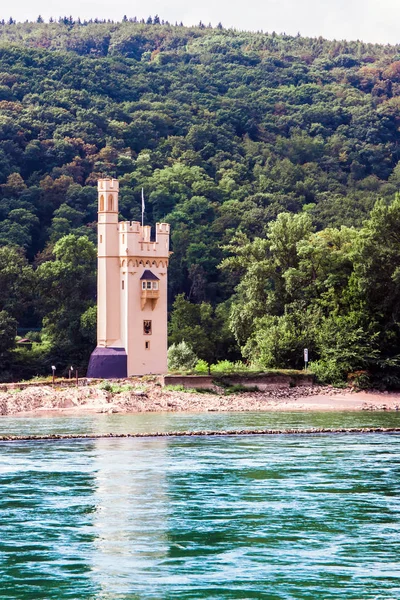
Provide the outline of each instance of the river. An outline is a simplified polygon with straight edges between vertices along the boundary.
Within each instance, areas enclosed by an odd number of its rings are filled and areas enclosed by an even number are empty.
[[[298,436],[292,435],[206,438],[198,437],[78,440],[0,443],[0,599],[94,599],[98,600],[137,599],[317,599],[392,600],[400,596],[400,435],[350,434]],[[400,426],[400,413],[236,413],[101,415],[71,418],[1,418],[0,434],[95,433],[247,428]]]

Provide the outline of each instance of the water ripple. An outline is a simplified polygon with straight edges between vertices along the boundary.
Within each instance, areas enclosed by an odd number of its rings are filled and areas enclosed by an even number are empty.
[[[38,443],[7,443],[0,445],[0,599],[94,599],[98,600],[137,599],[265,598],[269,600],[317,599],[392,600],[400,597],[400,436],[372,435],[299,437],[108,439]],[[192,428],[263,426],[316,426],[312,416],[286,416],[253,416],[253,421],[240,421],[238,415],[197,416],[191,416]],[[122,417],[111,421],[94,418],[77,425],[74,419],[56,423],[59,431],[101,431],[124,424]],[[43,433],[51,426],[46,419],[34,422],[8,419],[8,433]],[[352,415],[345,426],[398,424],[398,415],[375,416],[375,422]],[[160,429],[160,416],[136,421],[136,430]],[[165,421],[165,428],[178,429],[187,416]],[[331,426],[337,416],[329,416],[317,426]],[[133,430],[134,419],[126,417],[125,430]]]

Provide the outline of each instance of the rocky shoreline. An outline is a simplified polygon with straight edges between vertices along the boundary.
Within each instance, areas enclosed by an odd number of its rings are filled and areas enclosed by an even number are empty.
[[[130,381],[113,389],[103,385],[95,384],[75,387],[71,386],[32,385],[19,389],[17,383],[12,389],[8,388],[0,391],[0,416],[22,416],[65,415],[103,413],[175,412],[284,411],[389,410],[400,411],[400,393],[369,391],[356,392],[349,389],[342,390],[328,386],[319,386],[284,388],[258,392],[252,391],[228,394],[222,390],[204,393],[192,391],[176,391],[161,387],[157,382],[139,382]]]

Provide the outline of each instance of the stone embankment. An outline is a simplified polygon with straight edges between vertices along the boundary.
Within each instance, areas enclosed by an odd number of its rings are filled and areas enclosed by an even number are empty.
[[[400,394],[388,394],[376,392],[355,392],[337,389],[327,386],[289,387],[258,391],[244,391],[232,394],[221,389],[199,393],[193,390],[183,391],[163,388],[157,380],[145,381],[137,378],[110,384],[89,384],[83,380],[81,386],[16,384],[0,387],[0,415],[6,416],[27,414],[39,416],[45,414],[123,413],[152,412],[184,412],[263,411],[373,410],[400,410]]]

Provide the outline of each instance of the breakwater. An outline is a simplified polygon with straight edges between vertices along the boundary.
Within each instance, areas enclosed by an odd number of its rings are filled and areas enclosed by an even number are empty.
[[[310,435],[333,434],[396,434],[400,433],[400,427],[362,427],[358,428],[320,428],[298,429],[248,429],[214,430],[176,431],[146,433],[148,432],[122,433],[102,433],[56,434],[36,435],[0,435],[0,442],[19,441],[37,441],[103,439],[112,438],[133,438],[200,437],[247,436],[299,435],[300,436]]]

